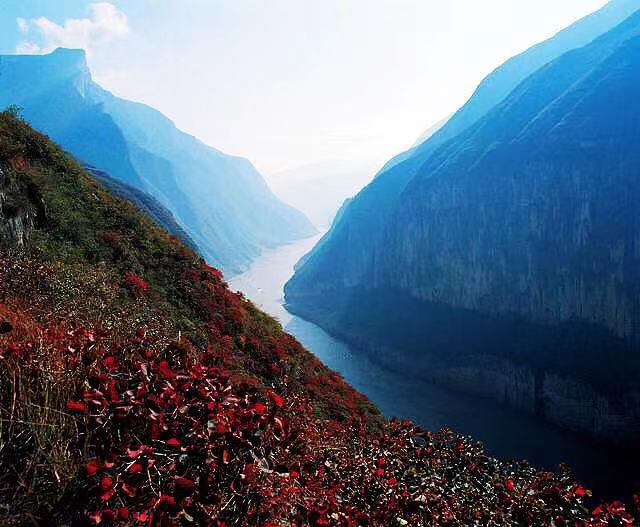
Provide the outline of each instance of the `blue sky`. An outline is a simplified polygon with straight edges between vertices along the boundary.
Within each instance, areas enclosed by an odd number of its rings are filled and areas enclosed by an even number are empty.
[[[16,53],[16,49],[41,53],[59,44],[87,47],[93,75],[103,86],[121,96],[153,105],[173,119],[182,128],[223,151],[248,157],[266,174],[292,167],[329,160],[346,159],[368,165],[378,165],[413,143],[423,131],[462,104],[485,75],[511,56],[548,37],[579,18],[603,6],[606,0],[299,0],[116,0],[100,3],[83,0],[0,0],[0,53]]]

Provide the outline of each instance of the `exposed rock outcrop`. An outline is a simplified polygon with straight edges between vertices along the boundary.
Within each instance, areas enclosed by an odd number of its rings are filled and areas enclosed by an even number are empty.
[[[8,177],[6,172],[0,165],[0,247],[23,246],[34,228],[45,222],[45,204],[34,188],[26,188],[24,192],[17,191],[21,183]],[[21,199],[16,199],[17,194]]]

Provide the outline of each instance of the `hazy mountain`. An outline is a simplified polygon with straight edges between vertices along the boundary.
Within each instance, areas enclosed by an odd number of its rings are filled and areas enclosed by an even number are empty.
[[[14,103],[24,108],[24,116],[31,124],[49,135],[79,159],[108,173],[118,180],[151,194],[170,210],[209,261],[229,272],[236,272],[244,268],[262,249],[312,234],[315,230],[303,214],[278,200],[271,192],[261,176],[248,160],[227,155],[178,130],[172,122],[153,108],[116,97],[93,82],[82,50],[59,49],[47,56],[0,56],[0,108]]]
[[[318,227],[327,227],[333,220],[334,216],[345,200],[352,197],[357,193],[369,182],[374,169],[373,165],[344,160],[330,161],[297,167],[276,173],[268,177],[268,181],[272,189],[282,200],[300,210]]]
[[[347,216],[361,198],[356,197],[340,220],[349,224],[350,244],[335,245],[331,233],[316,252],[306,259],[286,288],[288,305],[351,341],[374,343],[382,355],[394,352],[393,360],[461,388],[474,390],[599,437],[632,440],[640,436],[637,378],[640,373],[640,215],[639,142],[640,104],[636,95],[640,84],[640,15],[639,11],[591,43],[563,55],[532,74],[483,118],[441,146],[421,164],[389,212],[374,243],[366,247],[358,241],[369,232]]]
[[[338,284],[355,285],[367,280],[364,276],[369,267],[375,251],[400,195],[417,171],[437,148],[472,124],[503,99],[523,80],[540,67],[570,50],[583,46],[621,22],[640,7],[640,0],[614,0],[598,11],[578,21],[552,38],[509,60],[484,79],[468,102],[450,118],[444,126],[419,146],[401,154],[388,162],[368,186],[363,189],[349,204],[342,213],[340,221],[334,223],[322,243],[317,246],[307,260],[307,265],[300,270],[293,283],[313,283],[317,287],[332,289]]]

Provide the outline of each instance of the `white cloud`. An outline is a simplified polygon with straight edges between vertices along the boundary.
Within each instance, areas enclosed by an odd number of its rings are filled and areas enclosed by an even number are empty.
[[[21,41],[16,47],[16,52],[19,54],[37,54],[42,52],[40,46],[34,42],[30,41]]]
[[[16,49],[17,53],[47,53],[59,47],[74,48],[83,48],[89,55],[97,47],[102,46],[117,39],[124,38],[129,32],[128,20],[126,15],[110,2],[98,2],[90,5],[88,18],[66,19],[62,26],[44,17],[27,20],[20,18],[16,20],[19,30],[29,37],[18,43]]]
[[[23,18],[20,17],[16,19],[16,20],[19,30],[22,33],[26,33],[28,30],[29,25],[27,20]]]

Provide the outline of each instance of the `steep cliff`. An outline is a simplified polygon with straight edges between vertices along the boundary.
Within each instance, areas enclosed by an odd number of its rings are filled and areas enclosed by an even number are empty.
[[[528,79],[482,121],[443,147],[424,165],[404,193],[376,253],[371,285],[404,289],[419,299],[487,313],[523,315],[534,322],[555,322],[575,319],[606,326],[616,336],[634,341],[640,340],[640,208],[639,153],[634,146],[640,138],[640,105],[634,95],[640,83],[640,13],[590,45],[561,57]]]
[[[8,178],[4,169],[0,168],[0,248],[5,250],[11,246],[23,247],[28,240],[30,234],[38,222],[42,221],[43,213],[43,204],[40,198],[33,189],[25,188],[18,182]]]
[[[392,214],[404,189],[420,168],[438,148],[480,120],[496,105],[500,103],[524,80],[541,67],[569,51],[586,45],[624,20],[640,8],[640,0],[613,0],[598,11],[573,24],[550,39],[537,45],[503,64],[483,80],[467,103],[461,108],[434,134],[425,141],[389,161],[370,184],[361,191],[343,212],[339,221],[335,221],[322,243],[315,248],[307,259],[307,265],[301,266],[289,287],[290,295],[293,299],[294,291],[331,290],[337,287],[365,285],[368,280],[365,276],[369,271],[374,254]]]
[[[315,230],[303,214],[280,201],[270,190],[262,177],[248,160],[228,155],[204,144],[194,137],[182,132],[166,117],[152,108],[116,97],[94,83],[82,50],[59,49],[48,55],[38,56],[0,55],[0,109],[10,105],[20,106],[27,121],[54,139],[79,160],[96,167],[119,181],[151,195],[170,211],[177,221],[188,233],[207,260],[231,273],[244,269],[263,249],[313,234]]]
[[[636,95],[640,80],[640,12],[590,44],[567,53],[530,76],[484,118],[435,151],[406,186],[379,234],[374,250],[357,252],[354,259],[364,264],[357,275],[342,272],[361,245],[356,242],[342,256],[344,263],[319,266],[320,251],[306,260],[287,287],[287,301],[294,310],[349,338],[400,350],[401,360],[414,371],[448,367],[486,355],[506,361],[502,375],[521,367],[532,377],[560,375],[568,381],[547,384],[549,399],[572,399],[572,408],[564,413],[534,402],[549,418],[609,440],[621,434],[615,419],[600,419],[603,404],[615,409],[632,440],[637,439],[640,323],[640,183],[638,178],[640,126],[640,108]],[[581,405],[575,394],[592,392],[606,402]],[[320,250],[336,250],[330,236]],[[330,302],[342,308],[331,313]],[[475,389],[470,376],[467,389]]]

